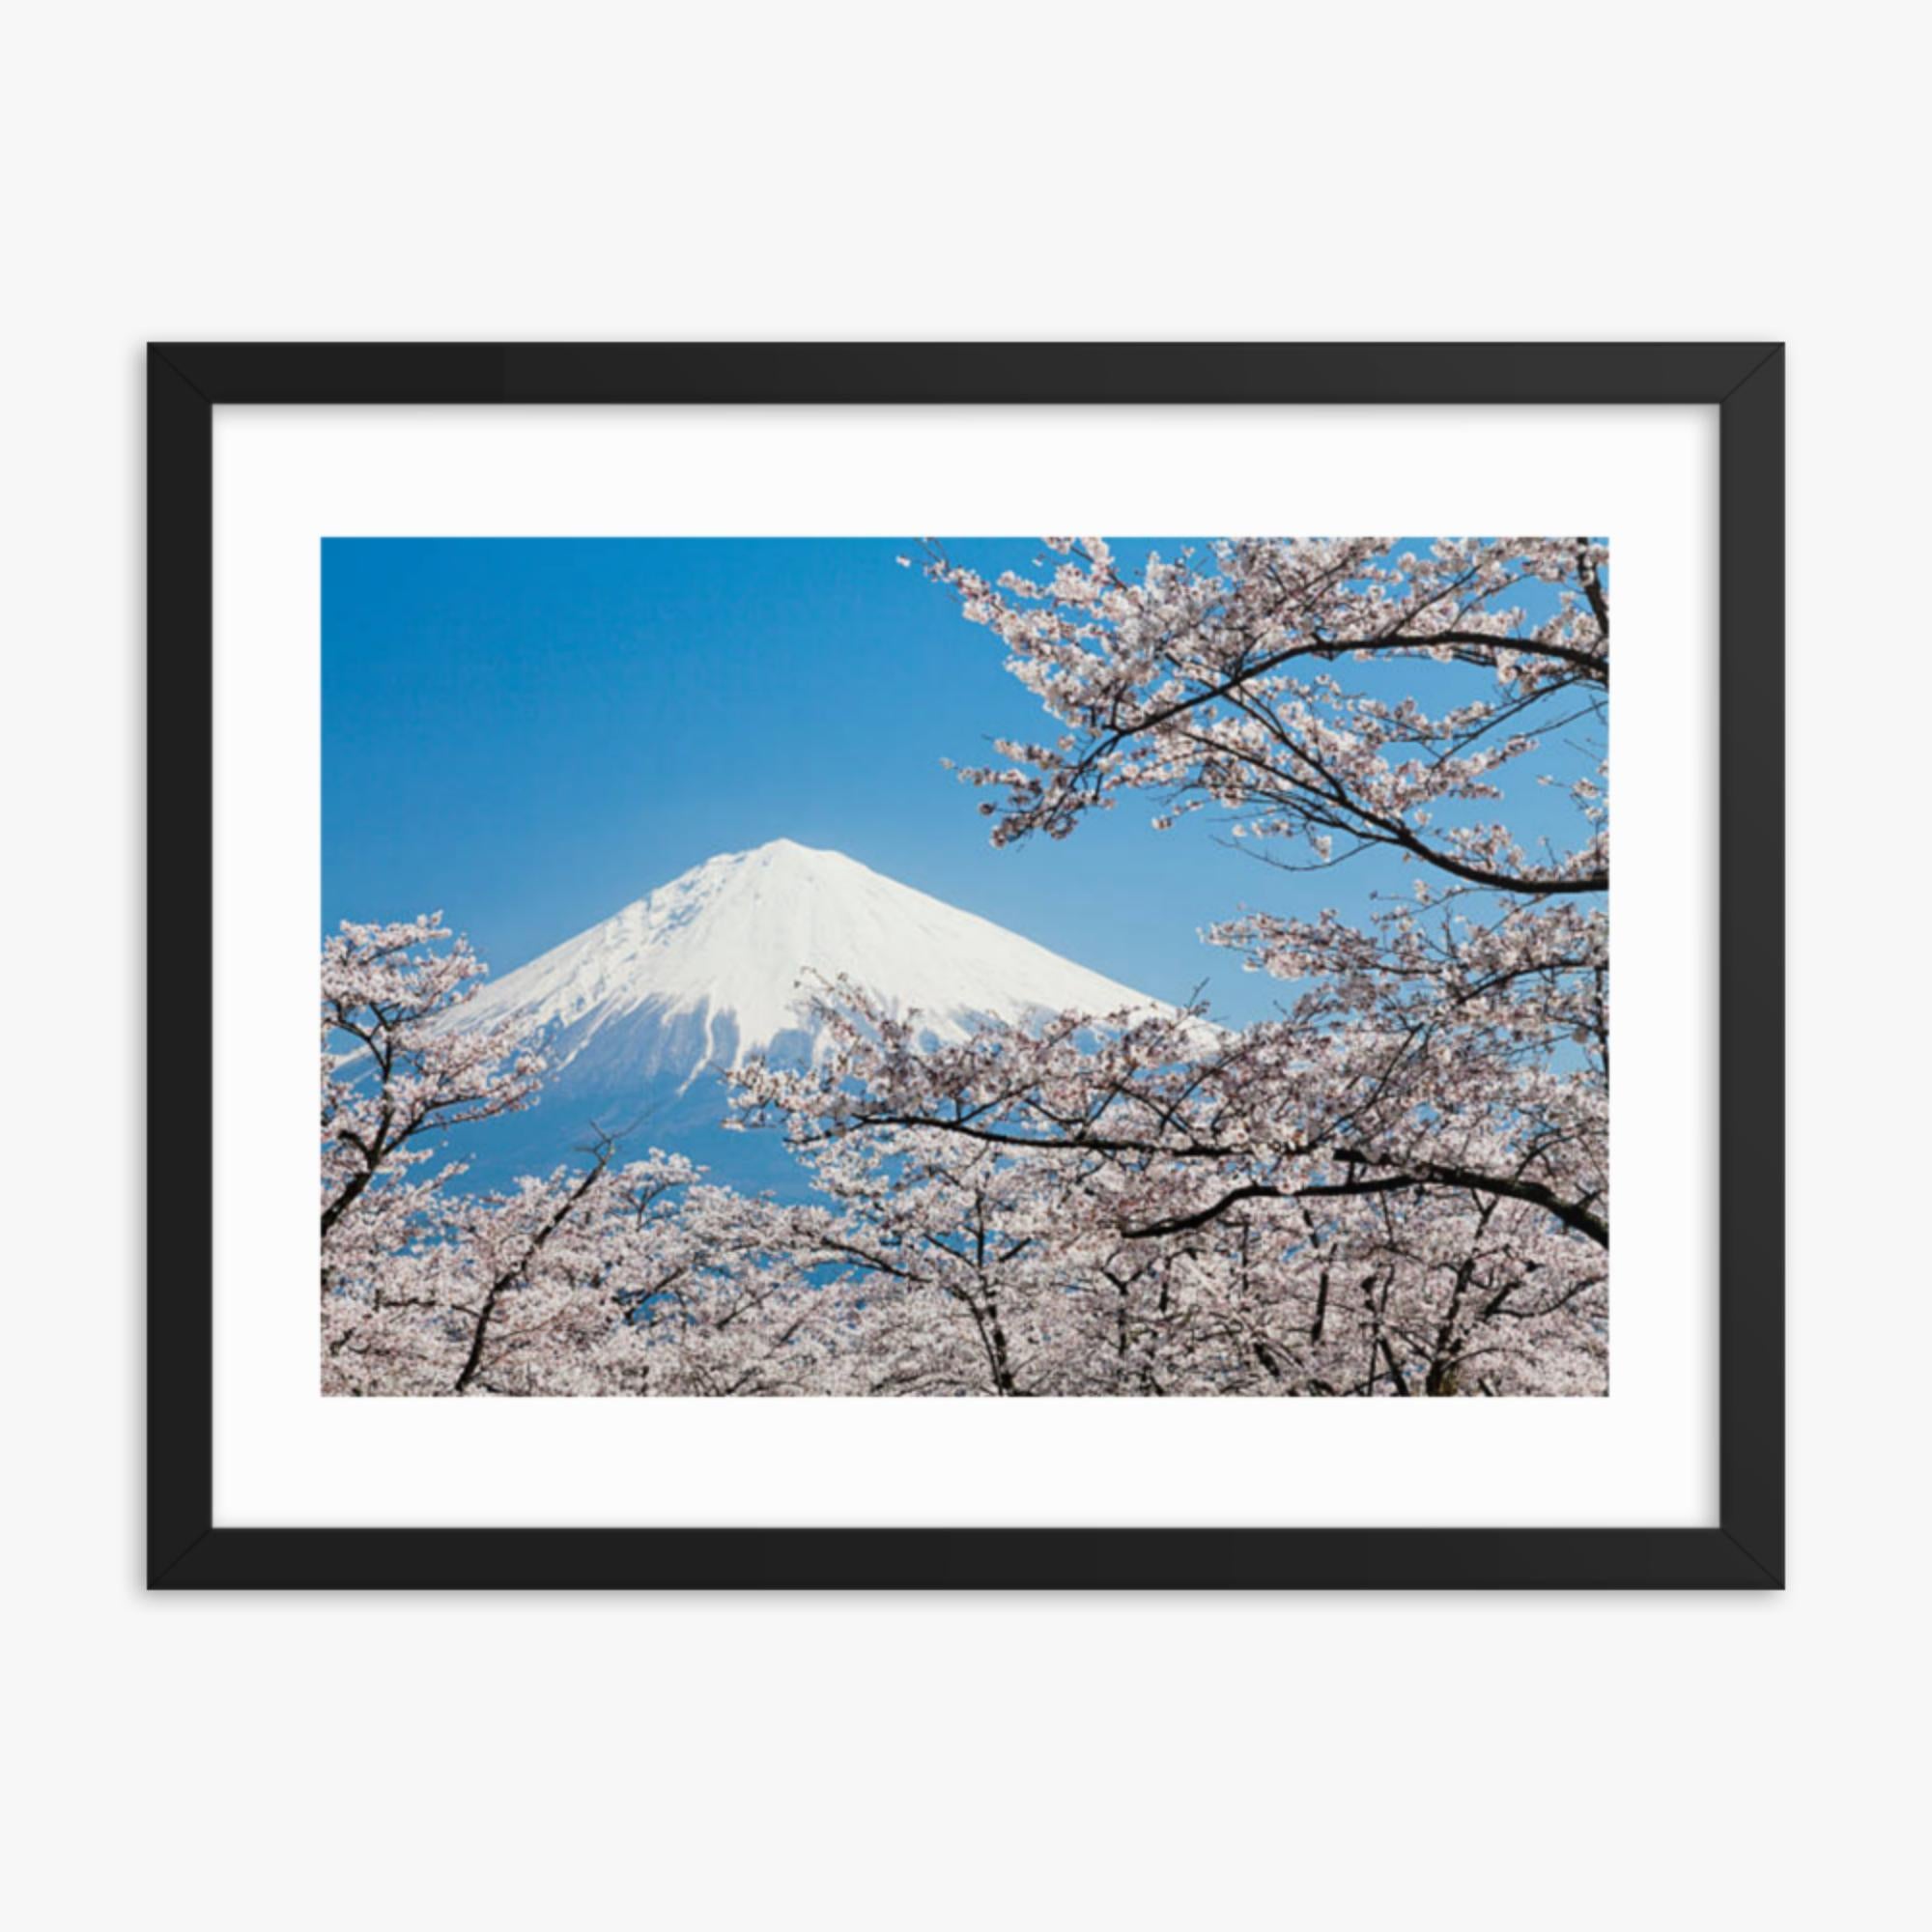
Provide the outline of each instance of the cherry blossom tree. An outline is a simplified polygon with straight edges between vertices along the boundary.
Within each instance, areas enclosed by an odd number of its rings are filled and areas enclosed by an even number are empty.
[[[798,1392],[818,1381],[843,1304],[812,1281],[811,1215],[705,1185],[691,1162],[657,1151],[623,1162],[610,1138],[586,1150],[587,1163],[480,1195],[460,1190],[465,1163],[437,1156],[443,1132],[533,1104],[543,1065],[531,1044],[497,1027],[466,1025],[463,1011],[486,968],[434,915],[392,925],[346,925],[322,951],[322,1380],[326,1393],[403,1395],[735,1394]]]
[[[325,1241],[379,1177],[431,1157],[418,1143],[433,1133],[526,1106],[534,1094],[542,1061],[498,1028],[465,1029],[451,1025],[487,970],[463,939],[441,948],[452,937],[437,913],[384,926],[344,923],[340,933],[325,942],[321,967],[322,1132],[323,1146],[321,1231]]]
[[[1577,1392],[1603,1388],[1606,1375],[1608,848],[1603,744],[1608,684],[1608,553],[1590,539],[1448,540],[1419,554],[1380,541],[1228,543],[1124,576],[1102,539],[1048,540],[1062,559],[1049,578],[986,580],[930,548],[926,572],[1004,644],[1009,668],[1060,728],[1041,742],[999,741],[1000,764],[966,769],[998,843],[1071,836],[1087,813],[1149,793],[1159,831],[1202,811],[1279,870],[1303,873],[1378,859],[1408,871],[1408,894],[1357,927],[1326,910],[1312,918],[1246,911],[1209,935],[1300,990],[1277,1019],[1227,1035],[1201,1014],[1065,1014],[1043,1027],[992,1026],[950,1048],[922,1047],[915,1018],[884,1012],[851,985],[826,989],[819,1013],[835,1050],[809,1073],[753,1067],[740,1084],[748,1119],[780,1123],[801,1150],[864,1139],[895,1150],[894,1211],[945,1228],[957,1207],[918,1177],[942,1171],[938,1142],[1031,1179],[1065,1274],[1049,1305],[1056,1332],[1109,1283],[1159,1284],[1158,1324],[1126,1329],[1168,1339],[1142,1386],[1316,1393]],[[1533,773],[1568,802],[1571,834],[1527,841],[1502,821],[1503,781],[1551,743],[1594,745],[1580,771]],[[1054,1273],[1033,1246],[1007,1278]],[[878,1217],[879,1188],[855,1196]]]

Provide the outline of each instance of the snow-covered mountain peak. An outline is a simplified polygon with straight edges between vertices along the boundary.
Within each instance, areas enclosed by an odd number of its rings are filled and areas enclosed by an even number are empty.
[[[917,1009],[923,1033],[937,1043],[958,1039],[984,1018],[1015,1020],[1071,1009],[1096,1014],[1158,1004],[987,921],[892,880],[841,853],[780,838],[749,851],[715,856],[513,973],[489,982],[467,1010],[471,1021],[509,1019],[544,1035],[554,1076],[568,1069],[601,1087],[671,1077],[685,1085],[707,1066],[738,1066],[750,1054],[775,1050],[813,1056],[810,980],[847,977],[901,1014]]]

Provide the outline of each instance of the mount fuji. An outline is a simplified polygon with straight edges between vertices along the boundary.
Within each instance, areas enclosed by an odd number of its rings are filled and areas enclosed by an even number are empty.
[[[734,1185],[802,1191],[805,1179],[773,1132],[724,1133],[725,1073],[757,1053],[778,1064],[814,1065],[828,1045],[810,1015],[811,980],[846,977],[898,1015],[916,1011],[923,1044],[952,1043],[985,1020],[1023,1021],[1074,1009],[1087,1013],[1162,1009],[1161,1004],[991,923],[883,876],[845,855],[779,839],[750,851],[716,856],[501,979],[489,980],[463,1011],[463,1024],[509,1021],[539,1040],[549,1067],[536,1108],[468,1129],[457,1151],[471,1162],[470,1183],[490,1184],[571,1158],[596,1122],[625,1133],[629,1144],[685,1152]]]

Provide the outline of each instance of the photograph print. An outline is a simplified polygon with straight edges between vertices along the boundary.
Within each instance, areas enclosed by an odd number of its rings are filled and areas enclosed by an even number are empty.
[[[320,1370],[323,1392],[343,1397],[1600,1397],[1608,1393],[1608,546],[1599,538],[333,538],[323,543]]]

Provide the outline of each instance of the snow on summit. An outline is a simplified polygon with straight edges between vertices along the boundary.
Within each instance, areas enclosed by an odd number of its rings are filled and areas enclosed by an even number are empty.
[[[900,1013],[917,1009],[923,1033],[940,1044],[961,1038],[982,1019],[1017,1020],[1070,1009],[1097,1014],[1158,1004],[991,923],[885,877],[839,852],[810,848],[781,838],[747,852],[716,856],[520,969],[489,982],[467,1010],[469,1021],[513,1018],[544,1033],[552,1071],[611,1090],[638,1081],[689,1083],[707,1066],[737,1066],[752,1053],[810,1054],[810,978],[848,978]]]

